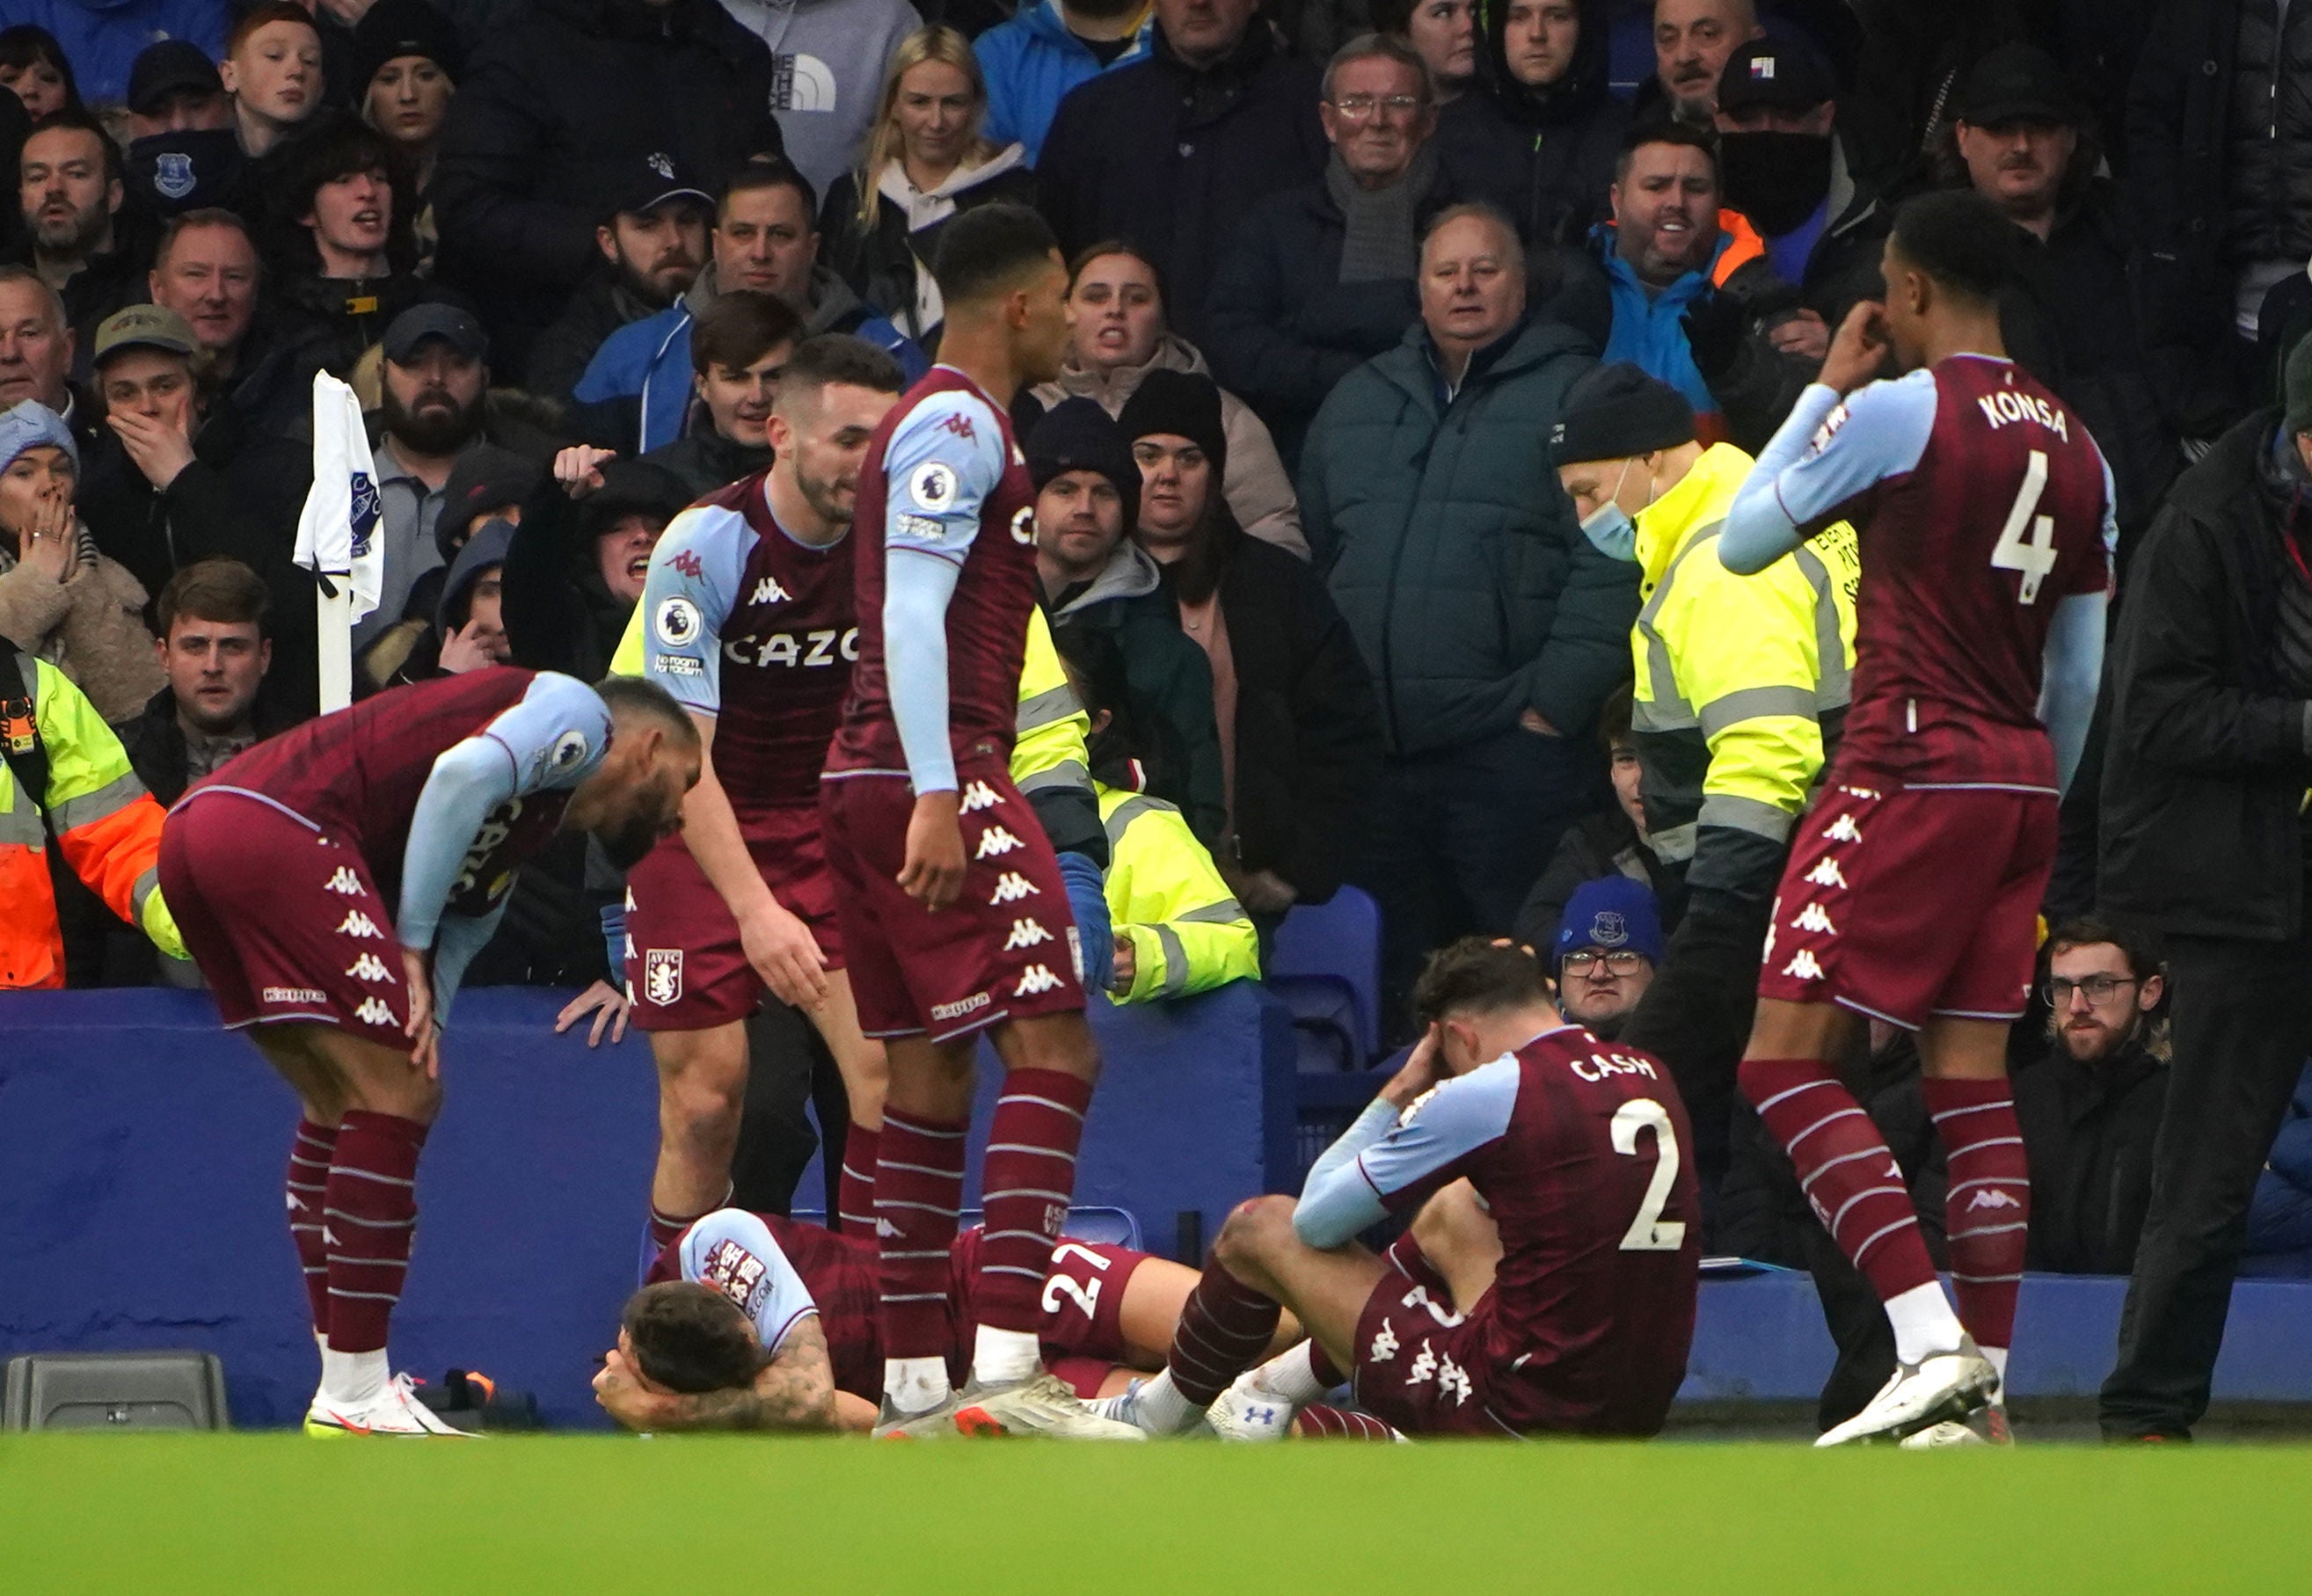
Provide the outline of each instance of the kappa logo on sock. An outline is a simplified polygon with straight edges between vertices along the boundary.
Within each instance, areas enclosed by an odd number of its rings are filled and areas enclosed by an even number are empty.
[[[343,895],[360,897],[367,894],[357,875],[347,866],[338,866],[323,890]]]
[[[1009,951],[1020,950],[1053,941],[1052,934],[1033,917],[1021,917],[1014,921],[1003,951]]]
[[[902,1231],[891,1222],[879,1216],[875,1223],[875,1233],[879,1240],[901,1238],[903,1234]]]
[[[355,1017],[363,1023],[390,1027],[396,1024],[396,1018],[390,1007],[376,996],[372,995],[366,998],[355,1011]]]
[[[968,813],[998,805],[1002,801],[998,795],[985,781],[973,781],[966,786],[959,808],[959,813]]]
[[[1035,995],[1058,988],[1065,984],[1045,965],[1036,964],[1029,967],[1015,988],[1014,996]]]
[[[1041,891],[1019,873],[1004,873],[1001,877],[988,902],[990,907],[998,907],[1032,896],[1039,896]]]
[[[1839,790],[1847,794],[1866,801],[1876,801],[1883,795],[1877,790],[1843,785]]]
[[[2023,1206],[2019,1199],[2006,1192],[1994,1188],[1984,1188],[1977,1190],[1966,1206],[1968,1211],[2005,1208],[2020,1210]]]
[[[1782,975],[1805,980],[1821,980],[1825,978],[1824,972],[1810,951],[1801,948],[1782,969]]]
[[[360,909],[349,909],[344,921],[336,928],[338,934],[360,939],[383,940],[383,934],[375,923]]]
[[[980,860],[1010,853],[1024,846],[1018,837],[1002,826],[991,824],[982,833],[975,858]]]
[[[1818,904],[1808,902],[1791,923],[1791,928],[1832,936],[1837,935],[1834,923]]]

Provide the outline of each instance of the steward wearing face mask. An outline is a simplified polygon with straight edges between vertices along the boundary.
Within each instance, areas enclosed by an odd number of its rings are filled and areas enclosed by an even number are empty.
[[[1841,524],[1753,577],[1728,573],[1712,548],[1753,460],[1729,443],[1701,444],[1690,403],[1674,389],[1625,363],[1598,367],[1574,385],[1552,439],[1552,460],[1594,547],[1640,566],[1642,607],[1632,636],[1635,680],[1633,723],[1649,842],[1661,860],[1685,873],[1688,903],[1660,974],[1623,1036],[1669,1061],[1693,1119],[1706,1209],[1713,1206],[1737,1067],[1747,1035],[1756,958],[1792,829],[1823,767],[1848,699],[1860,569],[1853,531]]]

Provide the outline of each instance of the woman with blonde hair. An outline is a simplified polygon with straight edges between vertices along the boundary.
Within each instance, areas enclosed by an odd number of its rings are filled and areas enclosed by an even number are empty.
[[[1020,143],[997,148],[981,136],[988,102],[985,82],[968,40],[953,28],[933,25],[910,33],[892,57],[859,165],[832,184],[823,208],[821,257],[861,297],[927,348],[943,320],[943,309],[930,267],[941,229],[958,212],[994,202],[1034,203],[1034,182]]]

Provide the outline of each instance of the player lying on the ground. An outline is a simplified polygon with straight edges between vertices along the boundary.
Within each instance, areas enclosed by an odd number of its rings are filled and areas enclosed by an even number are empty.
[[[660,1431],[709,1428],[870,1429],[875,1419],[882,1365],[875,1313],[877,1250],[874,1243],[773,1215],[726,1209],[704,1217],[660,1256],[649,1283],[627,1303],[618,1344],[594,1382],[600,1406],[630,1429]],[[1084,1396],[1121,1388],[1139,1371],[1160,1369],[1196,1273],[1168,1260],[1115,1246],[1064,1240],[1053,1250],[1040,1337],[1048,1368]],[[949,1364],[959,1375],[971,1354],[969,1289],[983,1236],[975,1229],[959,1236],[950,1250],[958,1309],[950,1314]],[[1305,1416],[1300,1434],[1386,1438],[1386,1427],[1358,1415],[1317,1408]],[[1298,1337],[1299,1328],[1287,1316],[1274,1333],[1277,1348]]]
[[[165,820],[157,865],[161,890],[229,1029],[244,1029],[304,1106],[286,1179],[287,1207],[324,1366],[305,1424],[310,1434],[452,1434],[390,1371],[386,1329],[409,1260],[418,1155],[441,1103],[438,1033],[468,962],[497,927],[519,864],[565,827],[593,833],[624,868],[679,825],[681,799],[699,773],[699,746],[688,719],[659,688],[616,678],[596,688],[565,676],[494,667],[385,692],[255,746],[183,797]]]
[[[1694,1321],[1699,1265],[1698,1196],[1683,1158],[1686,1119],[1666,1068],[1649,1056],[1602,1043],[1557,1013],[1529,953],[1472,937],[1432,954],[1415,988],[1415,1007],[1428,1029],[1404,1067],[1311,1171],[1300,1198],[1258,1197],[1233,1212],[1185,1310],[1163,1374],[1101,1407],[1155,1434],[1178,1433],[1225,1395],[1224,1426],[1249,1432],[1265,1408],[1277,1423],[1351,1372],[1353,1394],[1367,1410],[1411,1434],[1552,1432],[1638,1436],[1657,1433],[1683,1376]],[[1353,1243],[1357,1234],[1465,1176],[1493,1215],[1502,1250],[1492,1290],[1460,1311],[1450,1282],[1410,1234],[1379,1257]],[[1257,1371],[1283,1308],[1298,1315],[1311,1339]]]

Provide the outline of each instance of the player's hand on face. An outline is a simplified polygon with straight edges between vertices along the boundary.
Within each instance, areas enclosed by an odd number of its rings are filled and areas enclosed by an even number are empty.
[[[941,909],[955,900],[965,872],[964,848],[959,822],[959,796],[954,790],[920,794],[916,799],[906,830],[903,867],[896,880],[905,892],[929,909]]]
[[[613,1348],[591,1382],[599,1405],[623,1426],[636,1431],[667,1427],[678,1405],[676,1399],[647,1390],[622,1352]]]
[[[1401,1109],[1439,1083],[1445,1074],[1441,1028],[1433,1023],[1428,1027],[1396,1075],[1382,1088],[1381,1098]]]
[[[600,465],[616,457],[616,452],[585,445],[574,445],[562,450],[556,454],[554,464],[554,478],[572,499],[578,499],[605,486]]]
[[[431,953],[404,947],[401,951],[409,1012],[403,1033],[413,1040],[411,1062],[423,1069],[428,1080],[439,1079],[438,1036],[434,1021],[431,988]]]
[[[557,1014],[555,1031],[561,1035],[591,1014],[593,1020],[586,1040],[590,1049],[600,1046],[607,1029],[614,1044],[622,1042],[627,1028],[630,1005],[623,989],[610,982],[597,980]]]
[[[827,990],[826,959],[807,927],[796,916],[774,902],[765,910],[747,916],[740,924],[742,947],[751,965],[780,1001],[798,1009],[813,1010],[824,1001]]]
[[[1850,311],[1831,343],[1817,380],[1843,395],[1879,377],[1891,346],[1882,304],[1866,300],[1858,303]]]

